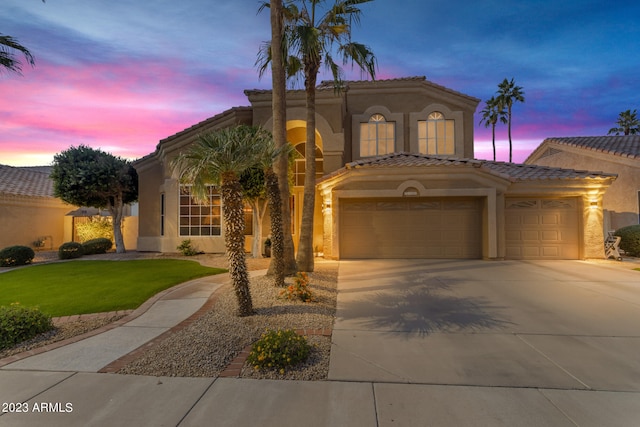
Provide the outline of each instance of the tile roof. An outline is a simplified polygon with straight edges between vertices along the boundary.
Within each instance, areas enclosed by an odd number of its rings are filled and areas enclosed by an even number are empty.
[[[477,168],[491,174],[514,182],[521,181],[546,180],[587,179],[606,179],[618,175],[607,173],[557,168],[542,166],[489,161],[485,160],[451,158],[401,152],[382,156],[355,161],[347,164],[342,168],[324,177],[320,181],[345,173],[349,170],[364,168],[416,167],[425,167],[444,166]]]
[[[54,197],[53,190],[53,182],[49,177],[51,171],[51,167],[16,167],[0,165],[0,194],[36,197]]]
[[[376,88],[381,85],[409,83],[426,85],[459,96],[463,97],[475,102],[480,102],[479,99],[435,83],[429,80],[424,76],[407,77],[375,80],[347,80],[342,82],[343,86],[347,89],[351,87],[364,87],[368,86]],[[316,87],[316,91],[333,91],[335,88],[335,82],[332,80],[323,80]],[[268,94],[273,91],[270,89],[253,89],[244,91],[245,95],[260,94]],[[304,89],[295,89],[293,90],[288,90],[288,92],[304,92]]]
[[[629,135],[627,136],[605,136],[583,137],[555,137],[544,139],[543,144],[546,142],[575,147],[630,158],[640,158],[640,135]]]

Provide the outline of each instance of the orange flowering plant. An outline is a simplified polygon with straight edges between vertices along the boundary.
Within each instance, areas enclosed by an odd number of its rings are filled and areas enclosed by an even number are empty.
[[[294,279],[294,283],[290,285],[286,288],[280,291],[280,297],[290,300],[298,299],[304,302],[310,302],[315,300],[315,297],[312,291],[309,287],[309,278],[306,272],[299,272]]]

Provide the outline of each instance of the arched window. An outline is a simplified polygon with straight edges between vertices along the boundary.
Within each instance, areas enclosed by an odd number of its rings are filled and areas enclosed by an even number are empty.
[[[444,155],[451,155],[455,153],[455,141],[454,120],[446,119],[442,113],[437,111],[429,114],[427,120],[418,121],[418,134],[419,152],[423,154]]]
[[[394,152],[395,140],[395,122],[387,122],[384,116],[380,114],[375,114],[370,117],[369,122],[360,124],[360,157],[367,157],[388,154]]]
[[[305,155],[306,143],[303,142],[296,145],[294,150],[296,150],[294,168],[293,172],[294,176],[294,186],[304,186],[306,164]],[[323,152],[316,146],[315,154],[316,172],[316,179],[320,178],[324,175],[323,166]]]

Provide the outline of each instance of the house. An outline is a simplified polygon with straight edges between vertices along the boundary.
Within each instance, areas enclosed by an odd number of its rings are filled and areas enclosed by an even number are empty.
[[[328,258],[388,258],[578,259],[603,257],[602,197],[617,176],[613,173],[594,173],[567,169],[474,160],[474,114],[480,100],[436,84],[422,76],[390,80],[350,82],[338,93],[329,81],[319,84],[316,97],[316,124],[317,190],[313,245]],[[198,134],[238,124],[260,125],[270,130],[272,126],[271,90],[245,90],[250,106],[233,108],[160,141],[155,151],[134,163],[139,176],[140,208],[138,250],[172,252],[185,239],[190,239],[205,252],[224,252],[220,199],[215,188],[211,187],[208,204],[200,206],[190,197],[189,186],[179,183],[170,161],[194,141]],[[306,115],[304,90],[292,90],[287,93],[287,137],[300,155],[293,166],[294,185],[291,200],[294,241],[298,236],[302,202]]]
[[[56,250],[64,242],[75,241],[75,226],[90,217],[101,214],[96,208],[78,208],[62,201],[54,195],[54,184],[50,176],[52,166],[30,167],[16,167],[0,165],[0,248],[16,245],[28,246],[41,250]],[[137,216],[128,216],[125,220],[124,234],[126,248],[135,249],[137,241]],[[135,206],[127,214],[135,213]]]
[[[603,202],[605,230],[615,230],[625,226],[638,224],[640,217],[640,135],[631,135],[627,136],[608,136],[547,138],[539,145],[525,161],[526,164],[596,170],[612,173],[616,173],[618,177],[604,196]]]
[[[74,207],[63,202],[53,195],[53,182],[49,177],[51,167],[15,167],[0,165],[0,248],[16,245],[20,245],[45,249],[56,249],[70,237],[65,235],[65,214]]]

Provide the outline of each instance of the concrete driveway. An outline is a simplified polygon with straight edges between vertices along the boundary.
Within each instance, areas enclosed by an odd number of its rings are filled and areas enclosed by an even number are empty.
[[[578,425],[588,425],[597,420],[607,421],[604,425],[612,425],[611,420],[640,421],[640,271],[633,271],[630,264],[616,265],[579,261],[510,261],[498,262],[474,260],[355,260],[340,262],[337,318],[334,329],[329,379],[333,380],[390,383],[386,386],[377,384],[377,393],[386,394],[392,402],[400,382],[421,385],[403,393],[396,403],[382,410],[381,417],[402,419],[441,412],[452,402],[463,402],[472,413],[495,406],[516,408],[526,402],[527,408],[535,415],[551,404]],[[448,417],[461,411],[453,406]],[[477,394],[484,387],[491,392]],[[470,393],[479,399],[465,399]]]

